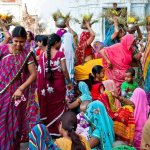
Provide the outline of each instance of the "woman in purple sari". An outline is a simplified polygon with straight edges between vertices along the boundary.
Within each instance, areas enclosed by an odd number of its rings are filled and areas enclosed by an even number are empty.
[[[38,96],[40,107],[40,117],[44,124],[46,124],[51,135],[56,136],[60,136],[58,129],[59,124],[60,124],[59,120],[62,115],[65,111],[66,107],[65,99],[66,93],[66,88],[65,77],[68,83],[68,86],[71,86],[71,83],[67,69],[66,64],[64,53],[57,50],[60,48],[61,44],[61,40],[60,36],[56,34],[52,34],[49,39],[48,42],[48,47],[47,51],[41,54],[39,59],[38,74],[37,84],[38,88]]]
[[[9,44],[0,46],[0,77],[0,150],[18,150],[20,142],[22,137],[27,136],[29,131],[29,121],[32,128],[34,123],[31,121],[35,121],[34,115],[37,111],[34,106],[35,105],[34,98],[35,89],[34,86],[34,81],[36,78],[36,70],[32,52],[27,50],[23,48],[26,41],[26,37],[27,37],[25,29],[21,26],[17,26],[13,31],[12,35],[13,39],[13,44]]]

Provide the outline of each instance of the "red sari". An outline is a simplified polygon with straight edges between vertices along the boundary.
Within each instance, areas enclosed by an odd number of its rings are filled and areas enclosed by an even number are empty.
[[[65,105],[66,86],[65,82],[65,78],[61,69],[60,63],[65,57],[63,53],[63,52],[58,51],[53,59],[50,60],[51,69],[53,70],[54,76],[53,82],[50,82],[48,78],[48,67],[47,69],[48,62],[47,58],[45,56],[45,52],[41,54],[39,59],[38,74],[37,84],[38,88],[38,96],[40,107],[40,117],[44,122],[47,126],[51,135],[60,136],[58,129],[59,124],[59,120],[63,113],[64,113],[66,104]]]
[[[108,58],[112,64],[113,68],[111,69],[106,69],[106,73],[108,78],[109,79],[114,81],[118,91],[120,94],[120,87],[122,83],[124,80],[126,70],[130,67],[130,63],[132,62],[132,57],[133,49],[131,49],[132,44],[134,40],[134,36],[132,34],[128,34],[123,37],[120,43],[116,44],[112,45],[114,46],[106,47],[104,50],[105,53]],[[107,64],[105,60],[104,61],[104,68],[107,68]]]
[[[101,101],[104,105],[107,111],[107,112],[111,118],[114,118],[114,114],[110,108],[110,106],[109,102],[108,97],[105,93],[101,93],[101,89],[105,89],[103,84],[100,82],[95,82],[92,86],[91,93],[92,99],[93,101],[97,100]]]
[[[80,65],[84,63],[84,59],[88,56],[93,55],[94,50],[93,49],[91,45],[87,45],[87,41],[90,37],[90,33],[89,32],[85,32],[85,31],[81,33],[79,42],[76,48],[75,56],[76,58],[76,65]]]

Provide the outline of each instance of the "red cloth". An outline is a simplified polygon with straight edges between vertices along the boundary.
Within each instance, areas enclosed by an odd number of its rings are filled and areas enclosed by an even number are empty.
[[[91,45],[87,45],[87,41],[90,37],[90,33],[88,32],[83,31],[80,36],[79,44],[77,45],[76,50],[76,65],[80,65],[84,63],[85,56],[86,57],[90,55],[93,55],[93,49]]]
[[[106,94],[100,92],[103,87],[104,90],[104,85],[101,83],[96,83],[92,85],[91,94],[93,102],[94,100],[98,100],[102,102],[104,105],[107,111],[107,112],[111,118],[114,118],[114,113],[111,111],[109,102],[108,98]]]
[[[114,80],[115,83],[119,93],[120,93],[120,87],[123,81],[124,81],[124,76],[126,71],[130,66],[131,61],[132,63],[132,58],[133,48],[131,47],[134,40],[134,36],[131,34],[127,34],[129,35],[126,35],[122,38],[121,43],[115,44],[113,46],[107,47],[104,50],[105,53],[112,64],[113,65],[113,69],[107,69],[106,71],[108,79]],[[104,61],[104,67],[107,68],[107,64],[105,60]]]

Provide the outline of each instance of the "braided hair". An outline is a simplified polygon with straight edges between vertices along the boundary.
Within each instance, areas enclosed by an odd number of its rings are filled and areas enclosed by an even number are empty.
[[[67,131],[68,131],[68,135],[71,139],[72,143],[71,150],[86,150],[85,144],[81,141],[79,136],[77,135],[75,131],[76,131],[77,125],[77,121],[76,114],[70,111],[69,112],[65,112],[62,116],[61,120],[62,124],[62,128]]]
[[[47,48],[48,46],[47,50],[47,54],[48,64],[48,77],[49,81],[53,81],[53,70],[52,72],[50,64],[51,56],[51,47],[55,45],[57,43],[61,41],[61,39],[59,35],[55,34],[51,34],[48,40],[47,46],[48,44]]]

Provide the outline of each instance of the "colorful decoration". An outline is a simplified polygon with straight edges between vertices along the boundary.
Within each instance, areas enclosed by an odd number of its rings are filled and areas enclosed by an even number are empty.
[[[13,21],[13,15],[7,14],[0,14],[0,25],[4,24],[7,25],[12,25]]]

